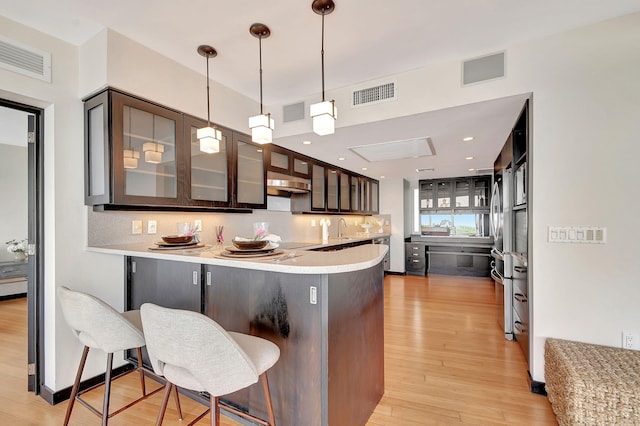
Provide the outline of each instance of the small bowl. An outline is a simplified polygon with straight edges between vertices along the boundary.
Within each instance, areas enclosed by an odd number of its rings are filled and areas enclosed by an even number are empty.
[[[268,244],[269,240],[259,240],[241,241],[233,239],[232,242],[235,247],[242,250],[255,250],[264,248]]]
[[[169,236],[161,236],[162,240],[166,243],[170,244],[189,243],[193,240],[193,236],[189,235],[171,235]]]

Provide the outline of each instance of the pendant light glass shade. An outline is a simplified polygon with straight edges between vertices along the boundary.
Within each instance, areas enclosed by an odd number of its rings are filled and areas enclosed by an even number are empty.
[[[259,64],[260,86],[260,115],[249,117],[249,128],[251,128],[252,136],[252,141],[261,144],[265,144],[272,143],[274,126],[274,122],[269,113],[265,114],[263,110],[262,70],[262,54],[261,43],[263,38],[268,38],[270,35],[270,30],[266,25],[259,23],[253,23],[250,28],[250,33],[255,37],[259,39]]]
[[[324,135],[333,134],[335,130],[335,122],[337,118],[337,109],[333,100],[331,101],[325,101],[310,105],[310,113],[313,123],[313,132],[319,135]]]
[[[270,118],[270,114],[261,114],[253,117],[249,117],[249,126],[252,132],[252,141],[261,144],[265,144],[272,143],[272,134],[274,127],[274,120]]]
[[[207,83],[206,87],[207,93],[207,127],[197,129],[196,136],[200,143],[200,151],[211,154],[220,152],[220,143],[222,139],[222,135],[220,130],[212,126],[211,127],[210,118],[209,71],[209,58],[217,56],[217,52],[213,47],[206,45],[200,45],[197,50],[200,55],[206,58],[206,71]]]
[[[140,157],[140,153],[137,151],[130,149],[125,149],[123,150],[124,162],[124,168],[127,169],[134,169],[138,167],[138,160]]]
[[[143,144],[143,150],[145,154],[145,162],[150,163],[157,164],[162,162],[162,154],[164,151],[164,146],[158,143],[154,142],[148,142]]]
[[[218,129],[211,127],[207,127],[203,128],[197,129],[196,135],[200,143],[200,151],[211,154],[220,152],[220,142],[222,138],[221,131]]]

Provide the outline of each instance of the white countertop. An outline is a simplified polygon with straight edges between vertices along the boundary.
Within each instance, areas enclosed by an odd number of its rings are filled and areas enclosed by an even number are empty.
[[[252,258],[246,259],[226,258],[219,255],[221,250],[209,245],[199,249],[168,250],[162,251],[149,250],[150,244],[145,243],[131,244],[89,247],[88,251],[117,255],[134,256],[165,260],[206,264],[239,268],[298,274],[329,274],[355,271],[364,269],[374,266],[382,261],[388,250],[388,246],[381,244],[367,244],[335,251],[284,250],[281,256],[276,256],[264,258]],[[273,260],[288,255],[291,251],[295,251],[296,257],[277,262]],[[347,240],[343,239],[328,245],[345,244],[356,240]]]

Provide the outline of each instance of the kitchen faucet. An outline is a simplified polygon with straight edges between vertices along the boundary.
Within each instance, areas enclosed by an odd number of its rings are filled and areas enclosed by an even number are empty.
[[[338,238],[342,238],[343,237],[343,233],[341,225],[343,223],[345,230],[347,226],[345,219],[344,218],[340,218],[338,224]]]

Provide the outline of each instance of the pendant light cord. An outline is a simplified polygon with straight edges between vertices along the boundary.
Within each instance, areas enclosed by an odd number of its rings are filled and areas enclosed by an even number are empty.
[[[262,65],[262,60],[261,43],[262,37],[259,37],[259,62],[260,66],[259,70],[260,84],[260,115],[263,115],[263,79],[262,74],[263,76]]]
[[[207,84],[207,127],[210,127],[210,98],[209,77],[209,57],[207,56],[206,64]]]
[[[322,17],[322,28],[321,35],[322,33],[321,50],[321,63],[322,89],[322,100],[324,103],[325,99],[325,87],[324,66],[324,19],[325,15],[323,12]]]

